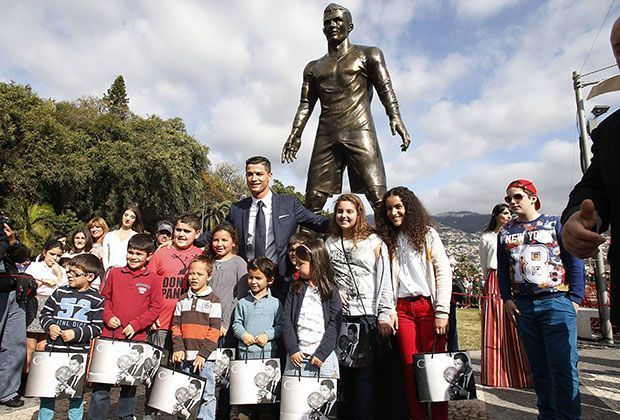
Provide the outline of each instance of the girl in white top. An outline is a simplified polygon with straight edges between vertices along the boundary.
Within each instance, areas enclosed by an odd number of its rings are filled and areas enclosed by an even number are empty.
[[[452,284],[452,271],[443,245],[436,230],[432,227],[434,223],[422,204],[412,191],[405,187],[395,187],[384,195],[377,217],[377,226],[379,234],[386,244],[385,249],[391,260],[391,278],[396,306],[396,316],[392,319],[404,366],[407,396],[411,418],[426,418],[427,414],[426,405],[417,400],[413,362],[413,354],[432,351],[435,338],[436,340],[435,350],[440,352],[445,350]],[[432,418],[447,418],[448,403],[431,403]]]
[[[133,203],[127,206],[121,218],[119,228],[106,234],[103,241],[102,260],[105,270],[111,267],[122,267],[126,265],[126,258],[127,246],[130,238],[136,234],[143,232],[143,226],[140,212],[137,204]]]
[[[343,324],[339,335],[343,338],[339,353],[342,383],[347,410],[355,419],[373,419],[377,417],[375,411],[375,383],[376,337],[380,323],[385,324],[388,334],[392,331],[389,321],[391,315],[394,311],[391,281],[381,282],[386,276],[380,275],[383,270],[389,270],[389,260],[382,259],[381,248],[382,242],[367,222],[362,201],[355,194],[343,194],[336,200],[331,225],[331,234],[325,243],[330,256],[334,272],[334,279],[340,294],[343,308]],[[377,320],[381,314],[384,321]]]
[[[36,298],[30,299],[26,302],[26,307],[27,317],[30,322],[27,327],[27,354],[26,367],[28,368],[32,353],[36,350],[43,350],[46,342],[46,331],[44,331],[39,322],[40,313],[47,300],[58,287],[68,284],[68,280],[65,271],[58,263],[65,249],[61,241],[53,240],[45,243],[41,254],[42,258],[41,261],[37,261],[30,264],[26,270],[26,274],[30,274],[37,282],[38,285]]]
[[[92,238],[93,245],[90,252],[102,259],[103,251],[103,242],[105,235],[109,232],[109,228],[107,222],[102,217],[98,217],[98,216],[93,218],[88,222],[87,227],[88,228]]]

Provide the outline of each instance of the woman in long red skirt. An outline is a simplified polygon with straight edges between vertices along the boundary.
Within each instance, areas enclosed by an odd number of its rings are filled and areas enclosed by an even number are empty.
[[[482,271],[486,279],[482,307],[482,326],[481,381],[482,385],[494,387],[529,388],[533,386],[530,370],[521,341],[517,333],[515,324],[505,316],[504,305],[500,295],[497,277],[497,260],[496,256],[497,244],[497,234],[502,226],[512,219],[507,204],[498,204],[493,208],[490,221],[481,238],[479,249]]]

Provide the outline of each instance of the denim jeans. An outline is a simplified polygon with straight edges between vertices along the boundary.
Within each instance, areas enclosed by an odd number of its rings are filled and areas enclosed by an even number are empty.
[[[203,391],[202,400],[203,400],[196,417],[199,420],[214,420],[216,415],[216,410],[217,402],[215,396],[214,362],[210,361],[206,361],[202,370],[200,371],[199,376],[207,380]],[[182,368],[183,372],[189,373],[192,371],[193,361],[184,361]]]
[[[24,309],[17,303],[15,291],[0,293],[0,402],[5,402],[10,400],[17,396],[21,381],[22,370],[26,354],[26,319]]]
[[[338,360],[335,352],[333,351],[326,359],[320,369],[310,363],[311,356],[308,356],[302,363],[301,368],[295,367],[289,357],[287,358],[286,365],[284,372],[284,375],[291,376],[295,376],[300,375],[304,377],[316,377],[317,375],[322,378],[340,378]]]
[[[107,384],[93,383],[93,390],[90,402],[89,415],[89,420],[107,420],[109,411],[110,397],[109,395],[112,385]],[[121,386],[121,391],[117,406],[117,418],[124,420],[133,420],[136,403],[136,386]]]
[[[581,414],[578,372],[577,366],[578,360],[576,320],[576,312],[569,298],[564,295],[558,297],[529,300],[516,298],[515,302],[521,314],[517,318],[517,328],[523,342],[528,361],[530,365],[537,397],[537,404],[539,411],[539,419],[579,419]]]
[[[54,420],[55,402],[55,398],[40,398],[40,407],[38,415],[38,420]],[[83,417],[84,409],[83,402],[83,398],[70,398],[69,401],[68,420],[81,420]]]

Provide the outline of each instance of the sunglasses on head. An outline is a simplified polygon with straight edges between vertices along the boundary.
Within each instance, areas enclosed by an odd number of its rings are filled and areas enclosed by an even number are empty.
[[[521,201],[528,195],[520,193],[517,193],[511,196],[508,195],[504,197],[505,202],[508,204],[510,204],[513,198],[516,201]]]

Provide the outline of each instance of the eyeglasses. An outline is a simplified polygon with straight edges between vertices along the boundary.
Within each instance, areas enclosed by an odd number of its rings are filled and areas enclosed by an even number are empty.
[[[66,273],[67,278],[70,278],[79,277],[85,276],[89,273],[77,273],[70,271]]]
[[[513,198],[516,201],[520,201],[524,199],[526,196],[526,195],[519,193],[518,193],[511,196],[505,196],[504,199],[507,204],[510,204]]]

